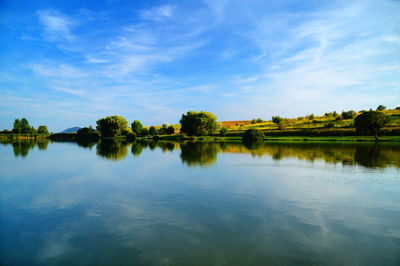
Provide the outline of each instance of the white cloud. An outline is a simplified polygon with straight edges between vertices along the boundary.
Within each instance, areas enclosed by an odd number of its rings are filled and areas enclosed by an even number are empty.
[[[67,16],[62,14],[55,10],[49,9],[47,10],[41,10],[37,12],[38,17],[40,22],[44,27],[44,37],[52,41],[63,40],[73,41],[75,38],[71,32],[71,28],[76,24],[76,21],[71,18]]]
[[[160,21],[172,17],[175,9],[175,7],[170,5],[164,5],[160,6],[154,7],[153,8],[149,10],[145,10],[140,13],[140,15],[142,18],[156,21]]]

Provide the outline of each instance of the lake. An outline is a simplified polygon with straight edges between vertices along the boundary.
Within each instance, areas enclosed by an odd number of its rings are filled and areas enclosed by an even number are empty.
[[[109,141],[97,143],[50,142],[46,141],[2,141],[0,148],[1,171],[0,176],[0,265],[400,265],[400,145],[385,143],[376,145],[369,143],[260,143],[250,144],[215,142],[140,142],[132,143]]]

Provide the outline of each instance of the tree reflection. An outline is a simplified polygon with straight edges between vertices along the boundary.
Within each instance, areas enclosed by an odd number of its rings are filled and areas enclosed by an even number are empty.
[[[185,143],[181,143],[181,153],[180,157],[181,157],[183,163],[185,163],[190,166],[194,166],[198,165],[203,166],[207,166],[212,164],[216,162],[217,158],[217,154],[220,150],[220,143],[214,143],[192,142],[187,142]]]
[[[140,155],[142,152],[144,148],[145,144],[144,142],[136,142],[132,144],[131,148],[131,152],[135,157],[140,156]]]
[[[29,151],[35,147],[36,142],[34,140],[30,140],[26,139],[28,140],[20,140],[14,141],[12,144],[15,158],[16,157],[25,157],[28,155]]]
[[[127,143],[124,141],[111,140],[107,140],[103,139],[97,145],[97,154],[102,157],[108,159],[117,161],[122,159],[126,157],[128,153]]]

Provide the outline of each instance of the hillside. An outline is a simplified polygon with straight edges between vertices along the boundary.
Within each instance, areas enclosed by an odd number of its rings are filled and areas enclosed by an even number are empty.
[[[72,128],[68,128],[61,132],[58,133],[75,133],[81,128],[79,127],[70,127]]]
[[[312,116],[292,118],[284,118],[280,124],[273,123],[272,121],[266,121],[259,123],[251,123],[251,121],[224,121],[220,123],[228,129],[228,134],[240,134],[244,131],[250,128],[254,128],[262,130],[271,135],[331,135],[354,135],[355,131],[353,124],[354,118],[347,119],[343,119],[340,114],[336,115],[332,113],[328,113],[322,116]],[[396,109],[392,110],[387,110],[381,111],[391,117],[391,122],[381,131],[385,134],[392,135],[400,135],[400,109]],[[362,113],[361,112],[357,112],[354,117]]]

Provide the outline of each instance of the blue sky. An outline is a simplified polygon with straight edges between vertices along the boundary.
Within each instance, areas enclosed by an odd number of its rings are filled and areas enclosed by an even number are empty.
[[[173,124],[178,122],[182,113],[191,110],[202,110],[214,112],[220,120],[242,120],[256,118],[270,119],[272,115],[295,117],[311,113],[318,114],[333,111],[370,109],[382,103],[392,109],[400,104],[400,2],[391,0],[333,1],[240,0],[168,1],[122,1],[118,0],[98,1],[38,1],[2,0],[0,4],[0,94],[0,129],[11,128],[14,118],[26,117],[34,126],[45,124],[54,132],[68,127],[94,125],[98,118],[116,114],[124,116],[130,122],[137,118],[146,125]]]

